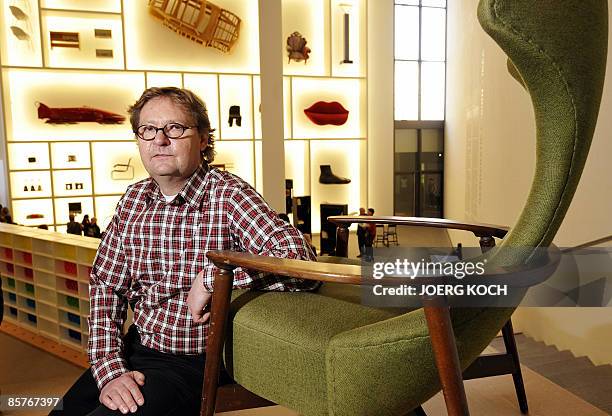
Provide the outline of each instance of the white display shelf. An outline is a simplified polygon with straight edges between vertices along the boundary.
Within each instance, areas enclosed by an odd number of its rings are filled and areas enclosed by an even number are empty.
[[[86,320],[89,313],[88,276],[99,242],[92,238],[65,235],[44,230],[34,229],[14,225],[0,224],[0,274],[5,295],[5,305],[4,310],[7,320],[17,325],[85,351],[88,331]]]

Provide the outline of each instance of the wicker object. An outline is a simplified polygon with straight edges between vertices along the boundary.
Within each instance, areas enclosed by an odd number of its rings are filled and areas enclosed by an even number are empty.
[[[213,47],[225,53],[229,52],[238,39],[241,20],[237,15],[205,0],[149,0],[149,12],[166,26],[180,35],[205,46]]]

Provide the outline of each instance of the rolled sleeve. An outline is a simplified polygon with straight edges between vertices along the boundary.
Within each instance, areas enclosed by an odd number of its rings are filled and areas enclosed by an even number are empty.
[[[256,190],[246,184],[241,188],[235,190],[231,198],[228,215],[230,230],[236,246],[242,251],[272,257],[313,261],[317,260],[301,232],[278,217],[277,213],[270,207]],[[261,290],[295,291],[302,290],[313,290],[319,286],[318,282],[281,276],[260,272],[255,272],[239,268],[235,270],[234,287],[248,287]]]

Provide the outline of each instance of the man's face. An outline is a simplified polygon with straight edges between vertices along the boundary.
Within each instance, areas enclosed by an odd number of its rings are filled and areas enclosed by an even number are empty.
[[[366,212],[364,208],[360,208],[359,213],[360,216],[362,216],[366,215]]]
[[[154,180],[158,180],[163,178],[188,179],[201,163],[201,153],[207,146],[207,137],[199,134],[197,128],[185,129],[183,136],[176,139],[169,139],[160,129],[153,140],[147,141],[138,138],[138,145],[141,158],[145,168]],[[161,128],[170,123],[178,123],[184,126],[194,126],[195,123],[190,114],[184,110],[182,106],[175,104],[169,97],[159,97],[151,100],[145,104],[141,110],[139,125],[149,125]]]

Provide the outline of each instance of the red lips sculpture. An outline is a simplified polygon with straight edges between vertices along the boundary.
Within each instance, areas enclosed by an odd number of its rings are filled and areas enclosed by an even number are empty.
[[[349,113],[339,102],[334,101],[330,102],[318,101],[303,111],[309,119],[314,123],[318,125],[343,125],[347,120]]]

